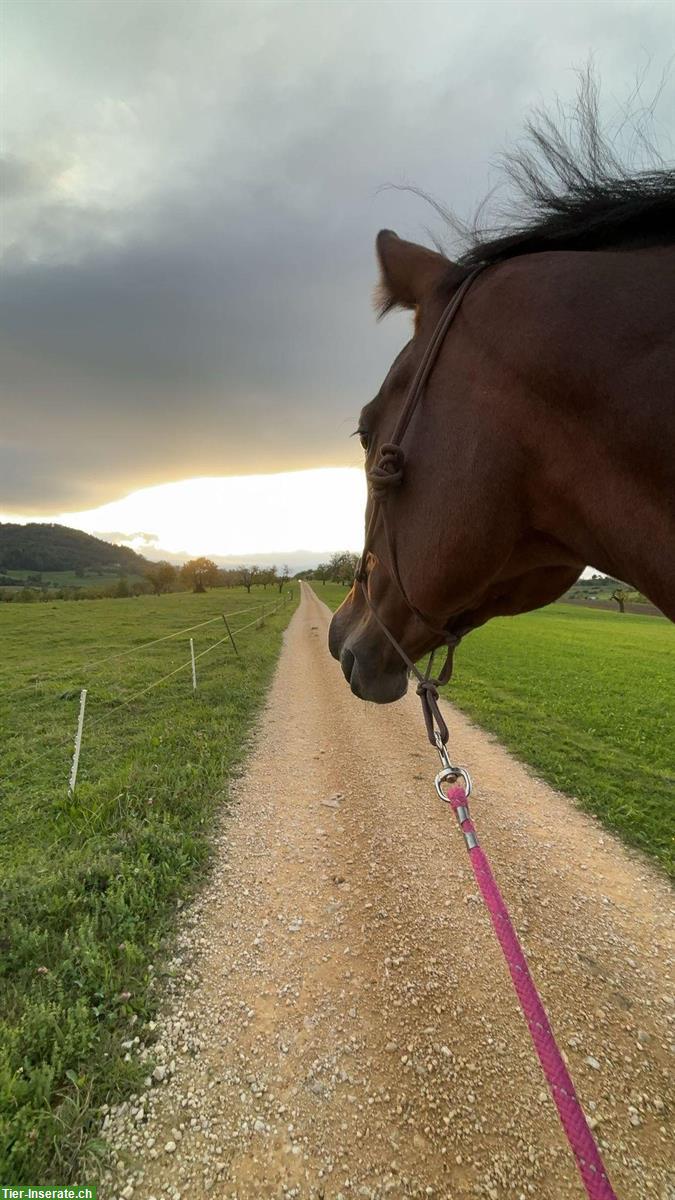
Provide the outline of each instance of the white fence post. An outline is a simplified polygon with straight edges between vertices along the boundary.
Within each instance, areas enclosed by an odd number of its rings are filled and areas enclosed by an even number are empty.
[[[192,670],[192,674],[193,692],[196,692],[197,688],[196,666],[194,650],[194,645],[193,638],[190,638],[191,660]]]
[[[79,761],[84,721],[85,710],[87,693],[87,689],[82,689],[80,695],[80,707],[72,762],[68,790],[69,797],[73,795],[75,790]]]

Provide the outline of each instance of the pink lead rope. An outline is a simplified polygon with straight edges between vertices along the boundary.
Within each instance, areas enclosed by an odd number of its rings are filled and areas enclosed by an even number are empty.
[[[475,828],[470,818],[468,807],[468,790],[454,785],[445,794],[440,787],[441,776],[447,777],[452,773],[443,771],[437,779],[437,791],[453,808],[465,838],[474,874],[490,915],[494,929],[503,951],[532,1039],[588,1196],[592,1200],[618,1200],[610,1183],[599,1152],[558,1047],[537,990],[530,974],[527,962],[486,856],[478,843]],[[462,774],[468,783],[468,776],[463,772],[453,772]]]

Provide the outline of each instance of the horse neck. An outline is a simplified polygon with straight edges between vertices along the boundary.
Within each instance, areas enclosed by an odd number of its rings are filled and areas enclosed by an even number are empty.
[[[575,549],[582,553],[583,560],[613,577],[628,582],[650,599],[675,621],[675,513],[662,503],[668,492],[658,493],[655,487],[639,477],[617,472],[613,463],[596,471],[597,496],[586,499],[577,507],[584,526],[577,535]],[[670,497],[674,495],[675,481],[670,481]]]
[[[562,413],[559,409],[541,441],[544,449],[539,480],[531,491],[536,528],[558,539],[586,563],[636,587],[675,620],[675,407],[643,402],[619,389],[618,393],[584,386],[577,394],[578,403],[570,403],[570,395]]]
[[[641,251],[533,254],[499,267],[483,287],[485,314],[478,313],[484,393],[500,396],[501,432],[516,452],[523,449],[532,527],[558,540],[580,559],[634,585],[675,618],[675,411],[672,396],[674,350],[672,322],[675,246]],[[494,421],[494,404],[485,419]]]

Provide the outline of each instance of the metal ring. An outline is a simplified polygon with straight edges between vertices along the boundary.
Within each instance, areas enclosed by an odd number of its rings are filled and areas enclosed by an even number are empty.
[[[442,783],[461,778],[463,782],[467,801],[472,791],[472,783],[471,778],[467,770],[461,767],[450,766],[440,771],[435,778],[435,788],[440,799],[445,803],[449,803],[447,796],[441,787]]]

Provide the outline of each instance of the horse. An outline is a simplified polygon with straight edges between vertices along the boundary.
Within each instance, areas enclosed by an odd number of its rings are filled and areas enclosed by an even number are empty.
[[[675,621],[675,173],[667,170],[590,178],[568,158],[565,165],[571,185],[562,196],[535,178],[538,218],[494,238],[481,237],[458,261],[383,229],[377,236],[380,314],[398,306],[414,313],[413,335],[395,359],[376,397],[361,410],[358,426],[369,484],[366,550],[356,582],[330,623],[329,645],[355,695],[385,704],[405,694],[411,664],[444,644],[450,657],[462,638],[494,617],[529,612],[560,598],[587,565],[631,584]],[[412,414],[407,408],[410,390],[450,305],[453,311]]]

